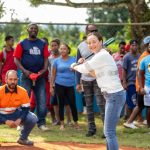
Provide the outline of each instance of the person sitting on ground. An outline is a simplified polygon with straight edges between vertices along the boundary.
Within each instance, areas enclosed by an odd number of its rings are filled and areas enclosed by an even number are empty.
[[[0,124],[5,124],[9,126],[11,128],[15,128],[20,125],[24,126],[23,127],[23,130],[22,128],[21,133],[17,143],[24,145],[33,145],[33,142],[29,140],[28,141],[28,137],[33,128],[37,122],[37,118],[34,114],[29,111],[30,104],[28,95],[27,91],[23,88],[17,85],[18,80],[17,73],[15,70],[8,70],[5,78],[6,84],[0,87]]]

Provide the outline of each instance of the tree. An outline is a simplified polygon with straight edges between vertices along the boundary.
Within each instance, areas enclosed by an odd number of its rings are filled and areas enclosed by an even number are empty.
[[[55,5],[72,7],[77,8],[101,8],[105,9],[106,8],[108,9],[125,8],[128,10],[129,16],[131,23],[147,23],[150,19],[150,11],[148,7],[148,3],[150,3],[150,0],[146,3],[146,0],[112,0],[114,1],[109,0],[105,1],[92,3],[92,2],[83,3],[79,3],[73,2],[70,0],[64,0],[63,2],[59,2],[54,0],[27,0],[30,1],[33,6],[36,6],[44,4]],[[137,39],[141,40],[144,36],[149,34],[150,32],[150,28],[146,25],[138,25],[134,26],[131,26],[132,36]]]
[[[76,26],[66,26],[58,25],[56,26],[50,25],[48,26],[49,32],[50,37],[54,38],[58,38],[63,42],[67,43],[71,45],[77,46],[80,42],[81,41],[80,36],[80,31],[78,27]]]
[[[3,2],[0,0],[0,18],[2,18],[4,16],[5,12],[4,2]]]
[[[101,23],[99,22],[104,23],[104,22],[111,23],[115,23],[113,22],[120,24],[118,23],[123,23],[128,21],[128,12],[126,8],[106,9],[108,8],[103,9],[105,8],[98,8],[94,9],[94,11],[90,9],[89,8],[87,12],[89,17],[88,17],[87,21],[90,23],[92,23],[93,21],[93,15],[94,13],[94,23]],[[124,27],[123,25],[119,26],[109,25],[110,26],[102,25],[100,26],[98,26],[98,28],[101,34],[107,38],[109,38],[115,36],[118,32],[122,35],[124,35],[123,29]]]
[[[21,32],[24,25],[18,24],[17,23],[19,23],[19,20],[15,19],[12,19],[11,21],[16,23],[17,24],[6,24],[1,26],[0,31],[0,32],[5,34],[5,36],[8,35],[12,35],[16,41],[18,41],[21,35]]]

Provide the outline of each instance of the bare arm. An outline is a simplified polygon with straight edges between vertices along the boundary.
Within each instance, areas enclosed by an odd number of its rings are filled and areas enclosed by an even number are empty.
[[[95,71],[90,71],[89,73],[92,77],[96,78],[96,76]]]
[[[137,74],[139,85],[140,89],[140,93],[143,94],[145,94],[145,91],[143,85],[142,80],[144,77],[144,73],[146,73],[142,70],[139,70]]]
[[[53,88],[56,76],[56,68],[52,67],[50,81],[50,92],[53,96],[54,92],[54,86]]]

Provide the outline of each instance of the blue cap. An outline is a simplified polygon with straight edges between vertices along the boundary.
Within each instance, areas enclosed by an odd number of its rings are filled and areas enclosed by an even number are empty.
[[[150,43],[150,36],[148,36],[144,38],[143,43],[144,44],[146,44]]]

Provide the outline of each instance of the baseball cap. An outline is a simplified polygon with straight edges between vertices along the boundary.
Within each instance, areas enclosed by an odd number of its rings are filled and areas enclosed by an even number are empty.
[[[131,40],[130,43],[130,45],[138,44],[138,41],[136,40]]]
[[[143,44],[146,44],[150,43],[150,36],[148,36],[143,39]]]
[[[29,28],[33,25],[37,26],[38,29],[38,27],[37,23],[29,23],[27,27],[28,28]]]

